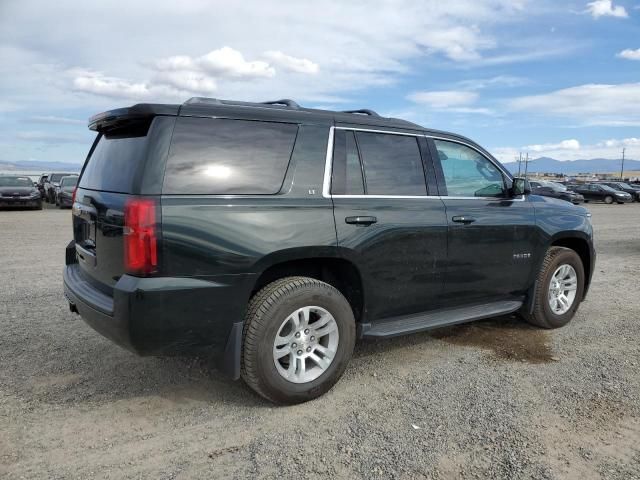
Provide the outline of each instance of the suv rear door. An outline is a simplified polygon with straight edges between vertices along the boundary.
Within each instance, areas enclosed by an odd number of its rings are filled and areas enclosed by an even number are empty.
[[[124,211],[127,200],[142,195],[159,201],[165,159],[175,118],[166,116],[144,118],[122,127],[99,133],[88,156],[79,179],[72,211],[75,246],[82,277],[104,293],[111,294],[114,285],[125,272],[124,257]]]
[[[429,142],[436,172],[439,191],[445,204],[448,227],[448,256],[444,298],[460,304],[502,299],[514,293],[522,293],[529,285],[532,266],[537,264],[537,241],[534,208],[525,197],[509,198],[507,191],[510,181],[502,168],[479,149],[472,145],[454,139],[442,138],[430,138]]]
[[[369,130],[356,127],[343,126],[332,129],[333,147],[328,156],[329,163],[325,175],[325,196],[330,195],[333,200],[338,245],[341,254],[359,266],[365,291],[365,313],[367,321],[409,314],[436,308],[443,284],[444,265],[446,258],[446,219],[442,202],[435,194],[435,176],[432,168],[425,162],[428,158],[427,145],[423,136],[404,132]]]

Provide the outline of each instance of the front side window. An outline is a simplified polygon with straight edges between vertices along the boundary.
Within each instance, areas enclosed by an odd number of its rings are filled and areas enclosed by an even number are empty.
[[[458,143],[440,140],[434,140],[443,172],[448,196],[457,197],[501,197],[505,195],[505,185],[502,173],[493,163],[474,149]]]

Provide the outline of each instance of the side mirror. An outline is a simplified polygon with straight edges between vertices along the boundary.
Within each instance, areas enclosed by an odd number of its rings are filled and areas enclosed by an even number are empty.
[[[528,181],[524,178],[520,177],[515,177],[512,184],[511,191],[511,195],[514,197],[523,195],[527,195],[531,193],[531,188]]]

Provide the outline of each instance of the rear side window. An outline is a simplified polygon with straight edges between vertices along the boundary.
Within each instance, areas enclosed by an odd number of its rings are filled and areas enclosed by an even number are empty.
[[[146,135],[141,136],[136,134],[101,134],[97,144],[84,169],[78,187],[89,189],[123,193],[131,193],[135,176],[146,157],[147,141]]]
[[[364,186],[361,165],[359,158],[354,132],[341,130],[336,130],[335,133],[331,193],[338,195],[364,195]]]
[[[357,144],[363,164],[367,195],[399,195],[418,196],[427,194],[425,177],[417,138],[413,136],[362,132],[356,132]]]
[[[297,125],[271,122],[184,117],[177,119],[164,179],[163,194],[275,194],[281,189],[297,134]]]

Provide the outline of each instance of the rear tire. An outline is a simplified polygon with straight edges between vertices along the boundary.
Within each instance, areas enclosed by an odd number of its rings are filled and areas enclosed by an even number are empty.
[[[277,404],[296,404],[316,398],[330,390],[343,374],[352,355],[355,342],[355,320],[350,304],[339,291],[327,283],[309,277],[286,277],[267,285],[254,295],[249,304],[243,330],[241,376],[248,386],[265,398]],[[313,332],[319,332],[316,340]],[[325,356],[325,352],[334,352]]]
[[[522,311],[521,314],[527,322],[533,325],[547,329],[558,328],[567,324],[574,316],[583,298],[585,277],[583,264],[578,254],[573,250],[562,247],[551,247],[547,252],[537,278],[532,311]],[[554,296],[557,300],[556,292],[561,293],[567,299],[568,305],[560,306],[562,302],[554,304],[561,307],[554,311],[552,305]],[[567,278],[576,275],[572,281],[554,288],[558,280],[562,283],[563,267],[567,272]],[[571,290],[570,284],[575,285],[575,289]]]

